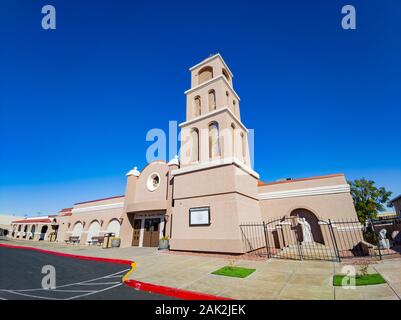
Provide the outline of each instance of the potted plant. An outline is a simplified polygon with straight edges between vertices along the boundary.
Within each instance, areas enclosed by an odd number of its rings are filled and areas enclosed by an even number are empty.
[[[120,245],[121,239],[118,237],[114,237],[112,238],[111,239],[111,247],[119,247]]]
[[[159,241],[159,250],[165,250],[169,248],[169,237],[167,236],[163,236]]]

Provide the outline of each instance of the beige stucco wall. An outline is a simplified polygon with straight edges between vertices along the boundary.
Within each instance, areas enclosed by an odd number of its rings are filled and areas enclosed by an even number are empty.
[[[242,170],[232,164],[225,166],[176,175],[174,179],[174,193],[175,205],[172,218],[173,223],[171,245],[171,250],[184,250],[239,253],[244,252],[243,244],[239,226],[242,221],[260,221],[261,217],[257,197],[257,180],[248,174],[244,174]],[[197,207],[210,207],[210,226],[189,226],[189,209]]]
[[[260,205],[263,219],[270,219],[285,216],[289,216],[293,210],[300,209],[306,209],[312,212],[318,217],[322,219],[344,219],[344,218],[357,220],[357,215],[355,210],[350,192],[338,192],[340,193],[322,194],[302,196],[297,196],[275,199],[261,200]],[[299,181],[286,182],[259,186],[259,194],[282,191],[288,191],[305,190],[322,187],[331,187],[348,185],[343,175],[333,175],[335,176],[323,178]]]
[[[79,222],[83,224],[84,226],[81,236],[80,243],[84,245],[87,241],[87,233],[91,223],[94,221],[98,221],[102,227],[99,236],[106,232],[109,223],[114,219],[118,220],[122,217],[124,201],[124,196],[101,200],[97,200],[88,202],[75,204],[73,208],[71,216],[58,216],[59,223],[59,227],[57,241],[62,243],[70,237],[74,228],[75,224]],[[114,206],[121,206],[119,207],[111,207]]]
[[[239,209],[238,202],[243,196],[233,193],[220,195],[178,200],[174,208],[172,217],[173,221],[172,236],[170,247],[173,250],[202,251],[209,252],[222,252],[239,253],[243,252],[242,243],[239,226]],[[210,207],[210,226],[189,226],[189,209],[197,207]]]
[[[173,178],[170,171],[178,167],[174,165],[169,165],[163,161],[156,161],[147,165],[138,176],[132,175],[127,177],[126,195],[123,212],[123,220],[121,232],[121,246],[126,247],[131,246],[133,233],[133,225],[132,225],[135,215],[153,215],[157,212],[165,215],[165,219],[168,221],[171,213],[173,186]],[[150,191],[147,186],[148,180],[153,173],[157,173],[160,177],[160,183],[158,188],[153,191]],[[165,230],[166,234],[169,234],[170,223],[165,223]]]
[[[228,82],[232,85],[232,79],[233,75],[229,73],[231,72],[230,71],[228,67],[219,55],[215,55],[204,60],[190,69],[191,73],[191,88],[193,88],[199,85],[198,75],[199,71],[205,67],[205,66],[209,66],[212,67],[213,71],[213,76],[214,78],[219,76],[223,74],[222,69],[224,68],[228,72],[229,76]]]
[[[240,102],[235,92],[229,84],[222,77],[218,78],[215,77],[214,79],[209,81],[202,85],[196,90],[188,92],[186,96],[186,102],[187,108],[186,119],[191,120],[195,118],[195,97],[199,96],[201,99],[201,115],[204,115],[210,112],[209,101],[209,91],[214,90],[215,92],[216,110],[221,109],[227,107],[233,112],[236,117],[240,119],[240,111],[239,104]],[[226,96],[228,91],[228,97]]]
[[[208,127],[212,121],[218,123],[220,134],[220,138],[219,140],[221,152],[221,158],[234,157],[242,161],[249,166],[250,164],[250,158],[248,144],[248,139],[246,130],[240,122],[230,113],[223,109],[222,111],[205,117],[193,123],[184,124],[181,128],[181,133],[182,139],[180,155],[180,164],[182,168],[191,165],[197,162],[192,162],[191,153],[192,144],[190,138],[190,131],[195,128],[199,131],[199,163],[204,163],[210,161],[209,156],[209,132]],[[240,137],[241,133],[245,135],[245,145],[246,153],[244,159],[242,152],[242,141]],[[234,140],[233,137],[233,130],[230,128],[233,123],[235,127],[234,134]]]

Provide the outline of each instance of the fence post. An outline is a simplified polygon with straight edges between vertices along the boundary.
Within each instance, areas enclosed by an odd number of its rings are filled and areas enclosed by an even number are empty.
[[[332,219],[328,219],[329,223],[329,228],[332,239],[335,249],[335,250],[337,257],[338,262],[341,262],[341,258],[340,256],[338,247],[336,239],[332,225],[331,220]]]
[[[270,258],[270,252],[268,239],[267,232],[267,227],[265,221],[263,221],[263,230],[265,238],[265,242],[267,254],[267,257]]]

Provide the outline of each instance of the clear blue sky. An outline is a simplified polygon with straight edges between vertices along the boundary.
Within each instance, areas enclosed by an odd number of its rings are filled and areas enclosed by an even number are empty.
[[[396,0],[302,1],[293,0],[257,1],[213,1],[49,0],[43,1],[1,0],[0,9],[0,212],[31,215],[53,213],[76,202],[123,194],[125,190],[125,173],[135,165],[141,168],[146,164],[145,152],[150,143],[144,139],[150,128],[168,129],[168,120],[185,121],[185,91],[190,85],[189,67],[216,52],[221,53],[234,74],[234,86],[241,98],[242,119],[247,128],[255,128],[255,167],[264,181],[343,172],[350,179],[364,177],[373,179],[396,194],[401,194],[401,2]],[[57,31],[46,31],[41,28],[41,7],[46,4],[55,5],[57,12]],[[346,31],[341,28],[341,6],[352,3],[357,9],[357,30]]]

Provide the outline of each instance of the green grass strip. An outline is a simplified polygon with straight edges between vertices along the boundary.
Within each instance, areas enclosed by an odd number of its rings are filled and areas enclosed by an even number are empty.
[[[252,269],[239,267],[225,266],[213,272],[212,273],[212,274],[225,276],[241,278],[244,278],[248,276],[253,273],[257,269]]]
[[[355,279],[355,284],[356,286],[360,286],[373,285],[386,283],[385,279],[378,273],[374,273],[376,274],[369,274],[362,276],[356,276]],[[333,278],[333,285],[336,286],[342,286],[342,282],[344,278],[344,277],[348,277],[350,276],[342,275],[334,275]],[[349,281],[345,281],[345,285],[351,285],[350,281],[348,280]]]

